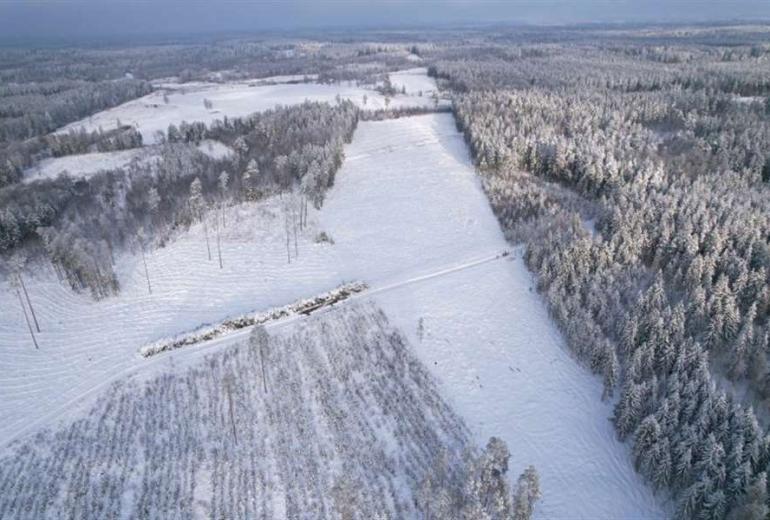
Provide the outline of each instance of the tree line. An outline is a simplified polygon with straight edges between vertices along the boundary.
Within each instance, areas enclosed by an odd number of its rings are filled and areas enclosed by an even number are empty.
[[[0,188],[0,254],[6,258],[21,247],[27,250],[31,259],[48,257],[60,274],[75,290],[88,290],[96,297],[108,296],[120,290],[113,268],[115,255],[119,251],[163,242],[173,233],[200,219],[209,207],[218,207],[223,201],[256,198],[296,188],[308,200],[319,207],[342,162],[342,147],[351,137],[358,119],[358,111],[350,102],[334,105],[312,103],[266,111],[246,118],[225,120],[201,131],[200,138],[218,139],[236,151],[233,157],[215,160],[200,152],[184,139],[169,139],[159,152],[159,160],[151,164],[134,163],[125,168],[101,173],[88,179],[57,178]],[[200,187],[195,205],[190,204],[190,187],[195,180]],[[223,171],[229,179],[223,183]]]

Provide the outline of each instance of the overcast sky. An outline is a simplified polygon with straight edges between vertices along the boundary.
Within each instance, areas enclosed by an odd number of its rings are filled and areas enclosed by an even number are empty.
[[[513,22],[536,23],[683,21],[746,20],[770,19],[770,0],[420,0],[175,0],[0,0],[0,38],[44,39],[65,36],[92,36],[151,34],[169,34],[276,29],[321,28],[333,26],[383,27],[478,22]]]

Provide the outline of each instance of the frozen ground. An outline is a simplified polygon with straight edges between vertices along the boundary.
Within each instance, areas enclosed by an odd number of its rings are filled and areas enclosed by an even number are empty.
[[[150,366],[135,353],[144,342],[255,309],[264,309],[328,290],[346,280],[364,280],[371,286],[370,297],[383,307],[393,323],[409,335],[419,357],[437,377],[443,395],[464,418],[480,444],[493,434],[506,439],[513,454],[511,472],[516,476],[526,464],[534,464],[541,475],[544,498],[537,510],[538,518],[659,518],[667,512],[634,472],[626,446],[617,442],[608,419],[612,405],[600,402],[601,383],[573,361],[533,287],[532,279],[519,256],[473,264],[475,260],[491,259],[508,247],[476,178],[463,141],[448,113],[360,124],[322,212],[311,214],[312,226],[300,240],[298,260],[287,266],[278,201],[230,208],[223,248],[224,270],[207,261],[201,230],[198,226],[147,258],[155,292],[149,296],[137,257],[120,260],[121,296],[97,303],[63,289],[49,274],[28,283],[44,329],[39,352],[30,346],[15,296],[6,289],[0,292],[0,325],[0,417],[0,439],[8,441],[64,415],[85,396],[95,396],[108,381]],[[214,344],[159,356],[159,360],[182,359],[204,348],[223,348],[229,342],[221,339]],[[336,245],[316,244],[312,239],[320,229],[330,233]]]
[[[385,108],[385,98],[377,92],[359,87],[349,83],[335,84],[304,83],[298,84],[266,84],[256,81],[220,84],[202,82],[175,85],[94,115],[65,127],[59,131],[83,128],[90,131],[102,128],[106,130],[114,128],[120,123],[134,125],[141,133],[145,144],[155,144],[157,131],[166,131],[169,125],[197,121],[208,123],[227,117],[240,117],[282,105],[298,104],[306,100],[335,103],[338,96],[352,101],[363,108],[374,110]],[[421,106],[430,106],[430,99],[413,95],[400,95],[392,98],[389,106],[393,108]],[[204,98],[213,103],[211,110],[204,107]],[[367,99],[366,105],[362,104],[365,95]],[[164,99],[164,93],[168,99],[168,104]]]
[[[251,204],[229,209],[222,243],[224,267],[221,271],[216,261],[208,262],[202,226],[196,226],[166,247],[148,254],[147,261],[154,294],[148,293],[140,256],[123,256],[116,267],[122,288],[121,296],[97,302],[86,295],[75,294],[58,282],[50,268],[41,271],[37,278],[29,281],[28,288],[43,331],[39,337],[41,351],[35,351],[30,343],[16,295],[4,284],[0,293],[0,365],[7,369],[0,373],[0,440],[28,429],[72,399],[83,394],[114,375],[142,366],[136,350],[145,343],[233,315],[281,305],[334,288],[341,280],[335,266],[336,255],[331,246],[315,244],[307,234],[299,238],[299,259],[287,266],[279,200],[257,205]]]
[[[289,83],[308,82],[316,80],[318,76],[317,74],[308,74],[304,75],[297,74],[293,75],[280,75],[257,78],[247,82],[254,85],[265,84],[280,84]],[[153,85],[158,88],[173,89],[183,89],[189,86],[207,84],[199,82],[188,82],[184,83],[180,82],[178,77],[153,81]]]
[[[68,175],[72,177],[88,178],[102,171],[124,168],[132,164],[145,165],[155,163],[160,159],[158,146],[149,146],[141,148],[110,152],[98,152],[45,159],[24,171],[22,182],[27,183],[45,179],[51,179],[64,175]],[[212,140],[204,140],[196,147],[199,151],[216,160],[227,158],[235,152],[220,141]]]
[[[156,131],[166,131],[169,125],[197,121],[208,123],[227,117],[238,117],[282,105],[298,104],[306,100],[336,102],[337,95],[344,99],[349,99],[363,108],[373,110],[385,108],[385,99],[377,92],[347,83],[332,85],[303,82],[315,79],[314,75],[306,76],[295,75],[291,76],[276,76],[249,81],[230,83],[191,82],[187,83],[160,82],[155,85],[162,90],[97,114],[62,128],[59,132],[82,128],[89,130],[108,129],[127,123],[136,126],[142,134],[145,145],[156,144]],[[101,171],[124,167],[134,161],[154,161],[154,155],[137,149],[114,152],[82,154],[44,160],[25,171],[24,182],[53,178],[65,173],[77,177],[88,177]],[[407,94],[392,98],[388,106],[392,108],[434,105],[430,96],[436,88],[435,81],[427,76],[427,68],[417,68],[391,73],[391,80],[399,87],[406,86]],[[221,143],[207,139],[198,146],[199,150],[215,159],[224,158],[234,152]],[[207,110],[203,103],[204,98],[212,101],[213,107]],[[165,92],[168,98],[168,104],[163,98]],[[364,106],[364,95],[368,99]]]

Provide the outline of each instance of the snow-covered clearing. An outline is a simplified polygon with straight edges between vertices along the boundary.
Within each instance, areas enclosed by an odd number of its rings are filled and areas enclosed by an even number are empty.
[[[157,160],[159,156],[150,148],[143,148],[109,152],[98,152],[45,159],[24,172],[23,182],[27,183],[43,179],[52,179],[64,174],[74,177],[87,178],[101,171],[126,167],[132,163],[137,162],[146,164]]]
[[[349,280],[363,280],[371,286],[372,299],[385,310],[392,323],[407,334],[418,357],[438,379],[441,393],[464,419],[481,445],[493,434],[505,439],[512,453],[511,472],[514,477],[528,464],[535,464],[541,476],[544,498],[537,508],[537,518],[658,518],[666,511],[632,469],[627,447],[617,442],[609,420],[612,404],[600,402],[601,382],[574,362],[533,286],[533,281],[519,254],[489,262],[508,247],[473,170],[465,145],[450,114],[436,114],[360,124],[323,210],[311,213],[311,227],[300,238],[298,258],[287,266],[279,200],[230,208],[223,244],[224,270],[208,260],[200,225],[147,257],[154,294],[148,295],[140,257],[123,257],[118,265],[122,295],[97,303],[64,289],[49,273],[27,282],[44,331],[39,352],[31,347],[16,296],[5,288],[0,291],[0,331],[0,417],[0,440],[7,441],[68,412],[70,404],[111,378],[168,360],[180,360],[208,348],[208,344],[141,359],[135,352],[144,343],[258,308],[266,309],[322,292]],[[243,340],[243,333],[216,340],[216,349]],[[330,234],[336,244],[317,243],[312,239],[322,230]]]
[[[60,132],[83,128],[89,131],[115,128],[119,123],[134,125],[141,133],[145,144],[156,143],[156,132],[161,131],[165,132],[170,124],[199,121],[207,124],[225,117],[240,117],[279,106],[298,104],[306,100],[335,103],[338,98],[351,100],[361,107],[373,110],[386,108],[385,97],[378,93],[349,83],[331,84],[306,83],[286,84],[266,84],[255,81],[227,83],[195,83],[174,85],[173,89],[167,88],[107,110],[66,126]],[[428,98],[406,95],[397,95],[390,100],[389,108],[431,106],[432,101]],[[204,107],[204,99],[212,102],[212,109]],[[368,99],[364,106],[364,95]],[[168,103],[163,99],[166,95]]]
[[[421,92],[423,96],[431,95],[437,88],[434,80],[427,75],[427,68],[422,67],[395,72],[389,75],[392,84],[397,90],[401,91],[402,87],[405,88],[407,95],[419,95]]]
[[[227,210],[227,226],[222,237],[224,269],[220,270],[216,261],[208,261],[202,225],[197,225],[164,248],[158,249],[146,256],[154,293],[149,295],[140,254],[118,258],[117,271],[122,290],[120,296],[96,302],[86,295],[75,294],[57,280],[51,268],[43,268],[27,284],[42,330],[39,336],[40,352],[32,348],[16,295],[4,283],[0,289],[0,363],[4,369],[0,375],[0,439],[6,440],[15,434],[34,428],[37,420],[49,417],[74,398],[84,394],[114,374],[132,370],[147,362],[136,354],[141,345],[238,314],[280,306],[334,288],[342,282],[335,267],[337,255],[331,245],[313,242],[316,231],[312,226],[299,240],[299,257],[287,266],[280,200],[274,199],[261,204],[247,204]]]
[[[156,144],[156,131],[166,131],[170,124],[199,121],[209,124],[224,117],[239,117],[283,105],[299,104],[307,100],[335,103],[338,95],[343,99],[349,99],[362,108],[373,110],[386,108],[385,98],[378,92],[348,83],[328,85],[309,82],[316,76],[287,75],[232,83],[191,82],[187,83],[161,82],[156,84],[158,91],[66,126],[57,132],[65,132],[82,128],[87,130],[110,129],[120,124],[132,124],[140,130],[145,145]],[[54,178],[65,173],[74,177],[89,177],[101,171],[124,167],[135,161],[151,162],[157,158],[150,147],[140,150],[82,154],[44,160],[25,171],[23,182]],[[428,96],[436,90],[434,79],[427,77],[427,68],[416,68],[392,73],[391,79],[398,89],[406,85],[407,95],[400,94],[390,99],[388,107],[396,108],[433,106],[433,100]],[[214,159],[225,159],[234,152],[222,143],[211,140],[205,140],[198,145],[198,150]],[[212,109],[207,109],[204,105],[204,99],[212,102]],[[441,100],[441,105],[447,105],[449,101]],[[164,93],[168,99],[168,104],[164,99]]]
[[[743,96],[737,95],[732,98],[736,103],[741,104],[764,103],[766,98],[762,96]]]
[[[316,80],[319,76],[316,74],[306,74],[304,75],[297,74],[293,75],[282,75],[272,76],[255,79],[253,82],[260,84],[274,84],[289,83],[308,82]]]
[[[207,139],[202,141],[197,147],[198,150],[215,160],[224,159],[231,156],[236,152],[227,146],[219,141]]]
[[[141,165],[148,165],[156,163],[160,160],[159,146],[148,146],[147,147],[109,152],[99,152],[71,155],[55,158],[44,159],[32,167],[25,170],[22,182],[27,183],[45,179],[53,179],[62,175],[79,178],[87,178],[104,171],[125,168],[132,164]],[[196,146],[197,150],[215,160],[226,159],[235,152],[224,144],[215,140],[205,140]]]

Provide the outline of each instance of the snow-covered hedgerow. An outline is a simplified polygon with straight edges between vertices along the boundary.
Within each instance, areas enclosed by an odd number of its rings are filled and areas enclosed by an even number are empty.
[[[213,339],[233,331],[256,325],[259,325],[298,314],[309,314],[319,309],[344,300],[355,294],[365,291],[369,287],[363,282],[350,282],[312,298],[299,300],[290,304],[263,312],[254,314],[250,313],[225,320],[217,324],[203,326],[193,331],[185,333],[169,338],[164,338],[139,348],[140,355],[146,358],[159,353],[195,344]]]
[[[314,315],[270,334],[258,327],[250,342],[209,356],[187,368],[178,367],[147,381],[130,380],[114,385],[84,415],[57,430],[43,432],[0,454],[0,518],[387,518],[416,518],[416,491],[441,453],[449,468],[462,467],[462,454],[469,445],[469,433],[462,421],[440,397],[434,381],[403,338],[374,306],[357,304]]]
[[[440,105],[437,97],[437,103],[433,106],[400,107],[392,109],[380,109],[360,112],[360,121],[379,121],[389,119],[397,119],[403,117],[407,117],[435,113],[452,113],[452,106],[444,100],[440,100]]]

